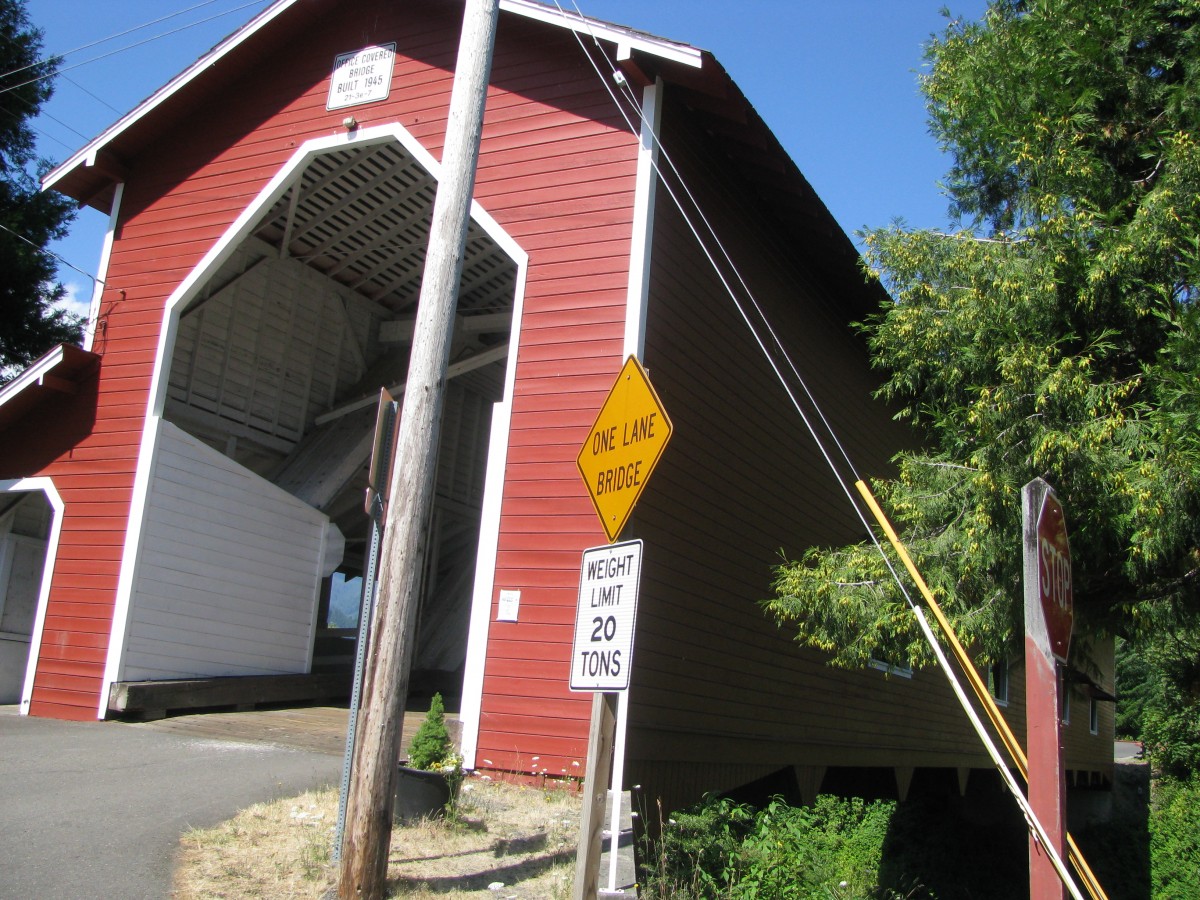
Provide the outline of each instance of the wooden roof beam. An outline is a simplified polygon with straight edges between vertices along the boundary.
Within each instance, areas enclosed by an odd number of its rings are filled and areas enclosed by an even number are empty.
[[[508,357],[509,345],[505,343],[449,365],[446,376],[448,380]],[[320,426],[361,409],[378,403],[378,392],[331,409],[315,418],[314,425]],[[402,382],[388,388],[389,393],[396,399],[405,391],[406,383]]]
[[[617,49],[617,63],[620,73],[632,84],[643,90],[654,83],[654,79],[647,73],[635,58],[632,46],[626,43],[620,43]]]
[[[369,196],[379,187],[394,178],[409,167],[398,161],[368,179],[347,192],[343,197],[324,207],[319,206],[315,197],[311,197],[310,202],[316,207],[314,217],[305,229],[293,235],[292,243],[302,239],[322,222],[346,210],[355,203]],[[432,178],[427,177],[423,179],[417,179],[397,197],[386,199],[386,204],[380,204],[382,209],[374,213],[377,218],[388,206],[402,203],[418,192],[434,183]],[[339,235],[333,235],[320,244],[312,253],[316,255],[325,247],[337,241]],[[342,180],[351,181],[353,169],[343,171]]]

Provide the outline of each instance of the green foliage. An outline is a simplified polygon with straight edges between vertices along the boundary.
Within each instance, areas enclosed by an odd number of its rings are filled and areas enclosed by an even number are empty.
[[[1150,686],[1151,690],[1143,712],[1142,739],[1151,761],[1157,770],[1168,777],[1185,778],[1200,769],[1200,709],[1195,692],[1200,683],[1200,658],[1194,657],[1187,661],[1176,657],[1169,660],[1154,671]]]
[[[843,799],[820,795],[812,808],[792,808],[777,800],[771,802],[758,816],[755,829],[742,844],[744,873],[738,885],[738,896],[749,898],[869,897],[875,894],[880,858],[894,804],[890,802],[867,803],[857,798]]]
[[[691,809],[676,812],[662,824],[662,835],[648,854],[654,865],[643,872],[639,882],[649,897],[711,897],[726,896],[730,883],[736,880],[736,861],[741,843],[754,823],[754,811],[749,807],[727,799],[709,796]]]
[[[440,693],[435,693],[431,699],[429,711],[413,738],[409,748],[409,758],[408,763],[411,768],[430,770],[447,761],[452,755],[452,742],[445,720],[444,702]]]
[[[1195,628],[1172,628],[1169,624],[1157,632],[1144,637],[1137,645],[1125,641],[1118,644],[1118,679],[1117,734],[1141,740],[1154,767],[1168,778],[1186,778],[1200,769],[1200,707],[1195,700],[1200,688],[1200,645]]]
[[[58,343],[78,341],[82,332],[79,318],[51,306],[65,294],[62,286],[55,282],[57,268],[54,259],[39,250],[64,235],[75,213],[70,199],[51,192],[40,192],[38,182],[52,164],[35,156],[33,132],[28,123],[50,96],[54,62],[40,61],[41,33],[30,25],[23,0],[0,0],[0,73],[0,89],[7,101],[0,105],[0,384],[16,375],[27,364]]]
[[[1200,895],[1200,778],[1193,775],[1189,781],[1166,780],[1156,785],[1150,818],[1151,877],[1153,900],[1192,900]]]
[[[893,900],[1005,900],[1027,894],[1028,828],[1018,808],[999,792],[984,792],[965,803],[960,798],[928,797],[897,803],[820,796],[811,808],[789,808],[777,799],[761,810],[712,797],[662,823],[661,839],[643,855],[649,862],[639,874],[643,897],[654,898],[720,898],[724,900],[775,898]],[[1120,775],[1113,819],[1091,824],[1075,834],[1110,897],[1149,897],[1144,768],[1133,766]],[[1200,897],[1200,778],[1186,782],[1166,780],[1154,787],[1150,823],[1156,900],[1177,900]]]
[[[745,900],[817,900],[878,897],[887,895],[877,884],[881,855],[895,803],[820,796],[812,808],[790,807],[777,797],[759,812],[728,800],[710,797],[693,809],[675,814],[664,824],[662,836],[653,857],[658,862],[653,871],[643,873],[642,885],[649,897],[718,897]]]
[[[963,229],[950,233],[909,230],[898,224],[864,234],[866,264],[896,301],[863,326],[875,363],[886,375],[880,394],[922,433],[925,450],[897,456],[895,477],[874,481],[876,493],[964,642],[996,659],[1022,632],[1020,487],[1039,475],[1052,483],[1065,507],[1072,546],[1077,630],[1123,634],[1156,653],[1156,665],[1192,711],[1200,630],[1200,316],[1200,0],[993,0],[982,23],[955,21],[926,48],[930,69],[922,79],[932,131],[954,161],[945,186]],[[860,666],[872,655],[931,662],[906,603],[870,544],[813,550],[779,567],[767,607],[780,621],[792,624],[800,644],[829,652],[837,665]]]
[[[1154,692],[1156,680],[1150,666],[1133,648],[1128,641],[1118,639],[1116,643],[1116,667],[1118,691],[1115,718],[1115,730],[1118,737],[1134,740],[1143,740],[1143,723],[1145,709]]]

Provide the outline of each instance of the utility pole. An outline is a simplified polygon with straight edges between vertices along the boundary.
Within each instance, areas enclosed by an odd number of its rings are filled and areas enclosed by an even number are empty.
[[[441,176],[436,194],[389,493],[378,594],[365,673],[338,886],[339,900],[373,900],[384,897],[403,711],[406,703],[425,536],[431,509],[445,382],[498,16],[498,0],[467,0],[447,124]]]

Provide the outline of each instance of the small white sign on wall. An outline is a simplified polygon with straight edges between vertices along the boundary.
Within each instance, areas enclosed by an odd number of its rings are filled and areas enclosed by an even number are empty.
[[[326,106],[327,110],[334,110],[385,99],[389,96],[394,66],[396,43],[374,45],[358,50],[338,55],[335,59]]]
[[[504,622],[517,622],[521,592],[517,590],[500,590],[499,595],[497,617],[497,621]]]

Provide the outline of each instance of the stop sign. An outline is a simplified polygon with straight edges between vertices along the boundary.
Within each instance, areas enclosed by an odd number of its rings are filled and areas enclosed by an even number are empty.
[[[1070,551],[1063,510],[1053,493],[1048,491],[1044,496],[1037,522],[1037,566],[1039,595],[1051,651],[1055,658],[1066,663],[1073,626],[1073,596]]]

